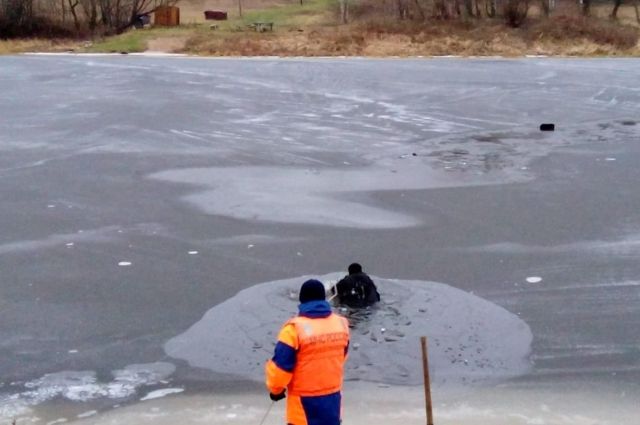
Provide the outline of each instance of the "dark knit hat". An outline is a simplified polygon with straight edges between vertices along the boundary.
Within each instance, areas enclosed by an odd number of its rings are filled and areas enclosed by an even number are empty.
[[[319,280],[311,279],[304,282],[300,290],[299,297],[300,302],[303,303],[316,300],[325,300],[325,288],[323,284]]]
[[[362,271],[362,266],[358,263],[353,263],[349,265],[348,269],[348,273],[351,274],[361,273]]]

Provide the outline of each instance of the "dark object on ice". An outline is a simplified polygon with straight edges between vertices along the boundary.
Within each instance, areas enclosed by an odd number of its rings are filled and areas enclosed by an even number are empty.
[[[208,11],[204,11],[205,19],[208,20],[227,20],[228,17],[227,12],[223,11],[218,11],[206,10]]]
[[[554,131],[555,129],[555,124],[551,123],[544,123],[540,125],[540,131]]]
[[[311,279],[304,282],[300,290],[299,299],[301,303],[305,303],[311,301],[321,301],[325,300],[325,294],[326,294],[324,285],[320,281],[313,279]]]
[[[338,303],[353,308],[362,308],[370,306],[380,301],[380,296],[374,283],[368,275],[364,273],[360,264],[356,263],[352,263],[348,268],[349,275],[345,277],[336,284]]]

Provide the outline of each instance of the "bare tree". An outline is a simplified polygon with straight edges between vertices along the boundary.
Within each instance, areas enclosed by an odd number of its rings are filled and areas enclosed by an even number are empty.
[[[409,5],[408,0],[397,0],[397,5],[398,17],[401,21],[402,20],[408,19],[409,15]]]
[[[617,13],[622,3],[622,0],[614,0],[614,6],[610,14],[610,18],[613,20],[616,20],[617,18]]]
[[[8,24],[16,28],[26,27],[32,23],[34,15],[33,0],[4,0],[1,5],[0,16],[6,20]]]
[[[510,26],[515,28],[520,26],[525,21],[528,14],[529,6],[529,0],[505,0],[503,7],[503,15],[506,23]]]
[[[347,23],[349,19],[349,15],[348,11],[349,7],[348,0],[339,0],[340,6],[340,17],[342,25]]]
[[[473,17],[474,15],[474,13],[473,0],[463,0],[464,4],[464,11],[465,9],[466,16]]]
[[[68,0],[69,10],[73,18],[74,26],[77,32],[79,32],[81,28],[81,26],[76,8],[79,6],[79,0]]]
[[[449,19],[450,15],[448,11],[446,0],[434,0],[433,10],[433,14],[434,18],[439,19]]]
[[[487,16],[492,18],[496,16],[497,12],[497,0],[486,0],[485,5],[485,11]]]
[[[414,0],[415,6],[421,21],[425,21],[426,19],[426,15],[424,9],[420,3],[420,1],[418,0]]]
[[[551,5],[549,0],[540,0],[540,7],[545,17],[547,17],[550,15]]]

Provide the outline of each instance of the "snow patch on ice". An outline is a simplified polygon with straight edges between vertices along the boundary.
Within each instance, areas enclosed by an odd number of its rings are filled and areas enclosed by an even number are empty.
[[[515,315],[486,300],[444,284],[422,281],[409,281],[375,278],[383,299],[379,306],[365,312],[348,312],[353,325],[349,360],[346,369],[346,379],[398,384],[420,385],[422,377],[415,369],[420,363],[419,336],[429,336],[430,361],[434,385],[465,384],[488,380],[499,380],[526,373],[530,367],[529,355],[532,336],[529,326]],[[175,358],[186,360],[190,365],[256,380],[262,380],[264,363],[271,356],[278,330],[283,323],[297,311],[297,292],[302,282],[311,276],[264,283],[242,291],[232,298],[210,309],[203,318],[184,333],[169,340],[164,347],[167,354]],[[318,277],[325,282],[341,278],[340,272]]]
[[[52,399],[59,397],[72,401],[84,402],[101,398],[121,399],[132,396],[139,387],[157,384],[174,373],[175,369],[174,364],[162,362],[129,365],[122,369],[112,371],[115,380],[108,382],[99,382],[94,371],[65,371],[47,374],[24,384],[24,391],[0,397],[0,417],[12,417],[23,414],[29,411],[31,407]]]
[[[140,399],[140,401],[144,401],[154,399],[161,398],[166,396],[170,394],[180,393],[184,391],[184,389],[180,388],[166,388],[168,389],[163,389],[152,391],[145,396]]]
[[[77,418],[81,418],[79,419],[90,417],[96,415],[98,412],[95,410],[91,410],[77,415]]]

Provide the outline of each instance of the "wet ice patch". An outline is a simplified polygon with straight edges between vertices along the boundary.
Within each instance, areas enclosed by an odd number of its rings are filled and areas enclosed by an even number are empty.
[[[25,383],[23,391],[5,396],[0,398],[0,417],[10,417],[27,412],[31,407],[52,399],[60,397],[72,401],[83,402],[103,398],[119,399],[129,397],[135,394],[139,387],[158,384],[174,373],[175,368],[174,364],[163,362],[154,363],[129,365],[122,369],[111,371],[114,378],[111,382],[100,382],[95,372],[91,371],[65,371],[47,374],[37,379]]]
[[[538,283],[542,281],[542,278],[537,276],[529,276],[531,277],[527,277],[526,280],[529,283]]]
[[[631,233],[619,239],[611,240],[588,240],[551,246],[533,245],[529,245],[507,242],[463,248],[461,250],[472,252],[482,252],[497,253],[507,255],[521,255],[544,254],[575,255],[577,252],[581,254],[588,254],[596,256],[604,256],[608,258],[612,256],[640,256],[640,233]]]
[[[471,176],[452,179],[424,164],[404,164],[400,167],[379,164],[368,168],[330,169],[317,169],[249,166],[243,167],[200,168],[173,170],[152,174],[152,178],[169,181],[194,184],[207,189],[185,196],[185,200],[210,214],[221,215],[248,220],[311,224],[361,228],[398,228],[414,226],[422,223],[420,219],[409,214],[375,205],[365,196],[366,192],[393,190],[419,190],[423,189],[489,183]],[[354,197],[355,192],[363,193]]]
[[[407,281],[375,278],[384,301],[366,314],[351,316],[353,324],[350,357],[346,370],[346,378],[385,383],[414,385],[421,383],[419,336],[429,336],[430,358],[433,380],[435,385],[468,383],[512,377],[526,372],[530,366],[528,358],[532,336],[528,325],[515,315],[488,301],[444,284],[422,281]],[[184,333],[168,341],[164,348],[170,356],[186,360],[190,365],[261,381],[265,361],[273,355],[272,351],[280,326],[297,311],[297,292],[302,282],[311,276],[264,283],[239,292],[236,296],[209,310],[202,319]],[[340,278],[341,274],[335,273],[319,277],[325,282]]]
[[[32,240],[14,241],[0,245],[0,254],[26,252],[56,247],[63,244],[67,247],[73,247],[75,242],[69,242],[70,238],[76,242],[96,242],[94,243],[108,242],[114,239],[109,234],[114,228],[111,226],[101,228],[88,231],[69,234],[55,234],[39,240]]]
[[[38,250],[58,247],[63,245],[69,248],[74,247],[76,243],[80,242],[95,243],[106,243],[114,241],[118,238],[117,233],[121,233],[116,226],[107,226],[89,230],[79,230],[73,233],[55,234],[49,235],[41,239],[16,241],[0,244],[0,255],[10,253],[29,252]],[[161,226],[153,223],[142,223],[127,229],[130,233],[146,235],[160,232],[164,234],[165,232]]]

